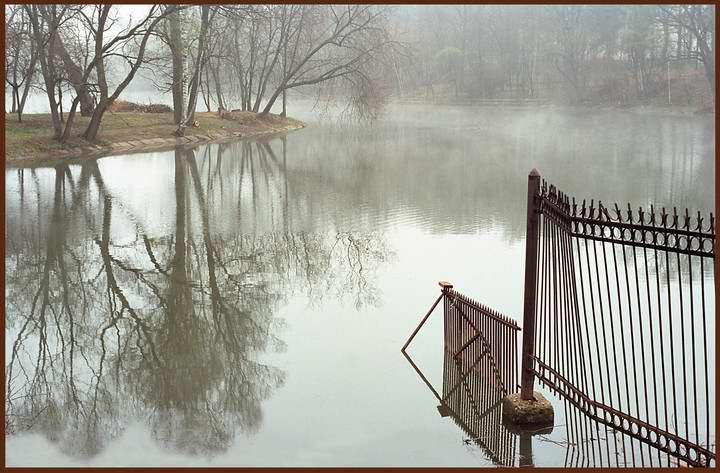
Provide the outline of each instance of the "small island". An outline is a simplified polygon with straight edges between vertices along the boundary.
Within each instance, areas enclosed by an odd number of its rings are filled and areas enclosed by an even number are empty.
[[[304,127],[304,122],[272,113],[263,114],[246,111],[224,112],[199,112],[195,114],[194,126],[188,127],[183,137],[175,136],[176,127],[171,110],[158,113],[146,111],[152,107],[133,107],[133,111],[110,112],[105,115],[97,141],[89,142],[78,134],[63,143],[54,140],[51,133],[52,123],[50,114],[26,114],[21,123],[6,116],[6,128],[5,141],[6,165],[39,165],[68,160],[81,159],[103,155],[124,154],[174,148],[178,145],[225,141],[276,134]],[[85,126],[91,117],[76,117],[76,124],[80,127]]]

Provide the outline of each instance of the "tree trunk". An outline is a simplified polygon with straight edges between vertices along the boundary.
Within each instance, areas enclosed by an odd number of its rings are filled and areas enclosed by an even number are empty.
[[[716,83],[715,66],[714,54],[712,58],[706,58],[704,63],[705,67],[705,71],[706,77],[709,83],[712,94],[713,100],[715,97],[715,87]]]
[[[98,133],[102,118],[109,104],[106,100],[101,99],[98,103],[93,112],[90,122],[87,127],[83,135],[84,138],[89,141],[95,141]]]
[[[206,105],[206,109],[209,113],[211,110],[211,103],[212,99],[211,86],[210,75],[208,71],[209,67],[209,63],[206,67],[204,64],[205,72],[205,87],[207,91],[207,98],[205,99]]]
[[[58,107],[55,100],[54,87],[54,81],[53,77],[54,75],[50,70],[50,68],[47,62],[47,57],[45,60],[41,60],[41,71],[42,69],[46,90],[46,94],[48,98],[55,139],[59,139],[62,134],[62,127],[59,115],[58,114]]]
[[[207,87],[204,85],[205,81],[203,81],[201,77],[199,88],[200,86],[200,90],[203,101],[205,104],[205,106],[208,111],[210,110],[209,91],[209,83],[205,85],[207,85]],[[206,88],[208,89],[206,94]]]
[[[283,87],[279,89],[269,98],[268,102],[263,110],[259,115],[263,116],[267,115],[270,111],[275,102],[280,95],[280,94],[286,90],[285,87]]]
[[[219,70],[219,64],[212,68],[211,66],[211,71],[213,76],[213,80],[215,84],[215,88],[218,106],[218,111],[226,109],[223,99],[222,87],[221,86]]]
[[[73,101],[70,111],[68,113],[67,121],[66,121],[64,130],[61,138],[61,142],[66,142],[70,136],[72,132],[73,125],[76,114],[77,107],[80,101],[77,96]]]
[[[75,63],[70,55],[67,51],[59,35],[56,42],[56,54],[61,58],[69,79],[77,95],[80,99],[80,108],[82,116],[91,116],[93,112],[94,106],[93,100],[83,78],[83,70]]]
[[[23,93],[20,99],[17,111],[18,119],[19,122],[22,122],[22,115],[27,97],[34,77],[36,64],[38,57],[38,53],[34,50],[31,55],[31,59],[29,68],[29,72],[25,80]]]
[[[16,86],[11,86],[12,90],[12,102],[11,109],[10,113],[16,113],[17,109],[17,91],[18,87]]]
[[[38,52],[46,94],[48,98],[50,111],[53,125],[54,137],[57,141],[62,136],[62,127],[57,112],[57,105],[55,101],[54,92],[55,72],[52,55],[43,50],[38,49]],[[36,44],[43,44],[43,31],[40,22],[40,13],[37,5],[23,5],[31,22],[33,35]],[[49,45],[53,44],[57,35],[57,31],[51,31]]]
[[[281,115],[282,117],[286,117],[286,92],[287,91],[283,90],[282,95],[282,110]]]
[[[183,45],[183,40],[181,26],[181,12],[177,12],[169,16],[170,36],[170,46],[172,58],[172,90],[173,102],[174,124],[181,124],[184,114],[184,87],[183,80],[184,76]]]
[[[58,82],[58,101],[60,120],[62,124],[64,121],[63,106],[62,99],[63,101],[62,94],[62,86],[60,82]]]
[[[175,133],[176,135],[180,136],[184,135],[184,131],[186,127],[193,124],[197,100],[199,84],[201,80],[201,69],[203,61],[207,32],[209,25],[209,15],[211,6],[207,5],[201,5],[201,26],[198,41],[198,47],[196,57],[196,62],[193,75],[190,86],[190,93],[188,101],[187,114],[185,121],[180,124]]]

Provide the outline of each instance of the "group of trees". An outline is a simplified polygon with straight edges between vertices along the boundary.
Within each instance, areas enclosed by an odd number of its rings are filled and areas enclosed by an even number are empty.
[[[375,114],[383,98],[383,67],[394,50],[394,44],[387,31],[387,9],[365,5],[334,6],[330,5],[243,5],[239,6],[203,6],[173,13],[158,34],[162,41],[158,48],[155,84],[162,90],[171,91],[176,123],[183,125],[182,116],[192,116],[200,93],[207,109],[229,110],[233,108],[264,114],[268,114],[279,99],[282,104],[281,116],[286,114],[287,91],[302,87],[323,86],[350,98],[354,109],[362,116]],[[161,53],[166,47],[172,52],[169,56]]]
[[[635,103],[668,100],[668,83],[679,76],[682,71],[697,71],[698,82],[712,101],[715,87],[714,63],[715,9],[714,5],[568,5],[521,7],[513,5],[459,5],[440,8],[428,6],[405,7],[397,17],[398,29],[405,32],[405,42],[412,47],[412,54],[398,63],[397,94],[406,96],[439,95],[461,99],[523,98],[542,98],[577,103]]]
[[[351,97],[351,104],[361,116],[375,113],[382,100],[382,66],[393,50],[393,42],[386,31],[387,10],[376,6],[360,5],[155,5],[145,8],[135,8],[132,15],[111,4],[94,5],[23,5],[6,7],[6,82],[12,93],[12,110],[21,121],[26,95],[32,83],[47,95],[55,139],[65,141],[73,132],[73,121],[79,106],[81,115],[91,117],[83,133],[84,139],[95,140],[104,114],[140,71],[146,71],[160,90],[172,93],[175,122],[180,135],[192,122],[200,95],[209,111],[237,108],[267,114],[280,99],[285,113],[287,92],[297,88],[323,85],[325,91]],[[73,97],[67,114],[63,110],[63,92]]]
[[[21,121],[27,95],[33,86],[47,94],[55,138],[64,142],[72,133],[76,110],[90,119],[82,134],[88,141],[96,138],[105,112],[138,76],[148,77],[160,91],[171,93],[178,134],[191,124],[200,99],[208,110],[244,110],[267,114],[279,103],[284,116],[289,92],[307,88],[322,98],[343,97],[359,117],[374,117],[390,96],[447,95],[460,99],[508,97],[562,99],[575,103],[613,103],[646,102],[664,98],[672,104],[671,83],[683,71],[696,71],[705,84],[707,95],[715,97],[715,10],[713,5],[601,6],[564,5],[531,7],[480,5],[437,6],[311,5],[160,5],[132,8],[104,5],[6,5],[6,88],[11,94],[11,110]],[[63,110],[63,95],[72,97],[68,111]]]
[[[145,64],[144,57],[148,43],[158,25],[167,15],[180,7],[173,6],[162,10],[156,6],[150,7],[145,16],[137,22],[126,22],[115,13],[112,5],[30,5],[6,6],[6,35],[15,39],[6,50],[6,67],[13,72],[14,87],[29,85],[36,75],[39,88],[46,93],[52,118],[54,138],[61,141],[67,140],[73,131],[73,125],[78,105],[82,115],[91,117],[83,136],[93,141],[97,136],[104,113],[132,81],[140,67]],[[71,90],[74,95],[70,109],[65,117],[62,112],[62,90]],[[129,66],[122,74],[111,74],[113,60],[120,58]],[[13,108],[21,121],[24,99],[13,100]]]

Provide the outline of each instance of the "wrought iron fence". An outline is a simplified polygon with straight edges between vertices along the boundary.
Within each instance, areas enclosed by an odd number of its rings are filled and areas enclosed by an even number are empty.
[[[449,351],[464,370],[475,370],[487,376],[491,383],[505,394],[515,392],[517,384],[517,333],[520,329],[515,321],[455,291],[450,283],[440,281],[441,293],[402,348],[403,354],[439,303],[443,300],[445,350]]]
[[[521,396],[526,400],[532,397],[534,377],[586,415],[584,428],[589,429],[590,420],[628,435],[633,462],[651,464],[653,458],[670,466],[673,457],[690,466],[710,466],[715,463],[714,428],[714,340],[707,339],[714,331],[714,293],[715,223],[712,213],[708,218],[662,209],[607,208],[600,201],[578,202],[543,181],[535,170],[529,177]],[[633,441],[640,441],[645,448],[633,449]]]
[[[499,466],[515,466],[518,437],[507,429],[502,422],[502,402],[505,396],[497,384],[492,382],[493,378],[475,369],[463,369],[462,363],[449,351],[445,351],[444,358],[443,383],[441,404],[438,408],[443,416],[450,416],[453,420],[465,433],[471,442],[481,448],[487,458]],[[477,366],[480,360],[472,360],[471,365]],[[468,357],[469,353],[462,357]],[[480,353],[479,357],[485,357]]]
[[[566,440],[563,442],[567,448],[564,467],[611,467],[615,468],[636,467],[660,467],[669,465],[675,467],[689,466],[684,461],[657,449],[652,445],[643,442],[635,441],[623,433],[598,422],[573,405],[566,401],[564,405],[565,414]],[[648,449],[652,454],[648,455]]]
[[[401,350],[412,366],[440,403],[438,409],[443,417],[449,416],[469,436],[469,441],[481,448],[485,454],[495,465],[512,466],[516,463],[517,436],[506,429],[502,422],[502,401],[507,394],[517,391],[517,334],[520,329],[515,321],[453,290],[451,284],[441,281],[442,292]],[[406,349],[440,302],[443,302],[444,332],[444,358],[443,383],[441,394],[437,391],[407,354]]]
[[[516,378],[517,333],[520,329],[515,321],[449,288],[445,293],[444,327],[446,348],[458,362],[460,367],[466,371],[473,370],[488,380],[489,385],[493,386],[504,395],[515,392],[517,384]]]

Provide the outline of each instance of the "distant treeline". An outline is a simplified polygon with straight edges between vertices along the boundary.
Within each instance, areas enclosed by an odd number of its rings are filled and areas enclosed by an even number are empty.
[[[91,118],[81,136],[95,141],[105,113],[115,100],[142,81],[151,82],[158,92],[170,93],[178,135],[193,122],[197,105],[204,102],[206,110],[245,110],[267,115],[277,105],[285,115],[289,93],[311,94],[322,100],[341,99],[358,118],[374,117],[390,98],[471,103],[483,100],[550,101],[555,103],[628,105],[639,104],[707,106],[714,102],[715,76],[715,7],[711,5],[595,5],[516,6],[507,5],[383,6],[378,5],[32,5],[7,5],[5,11],[5,79],[11,112],[20,120],[30,89],[46,94],[56,140],[64,141],[74,134],[73,121],[76,112]],[[63,110],[63,96],[73,98],[69,110]]]
[[[564,5],[542,6],[492,5],[400,6],[394,19],[396,26],[395,36],[409,46],[409,54],[398,59],[394,94],[428,100],[483,99],[538,99],[575,104],[604,104],[623,105],[642,104],[707,106],[714,101],[715,75],[715,5]]]

